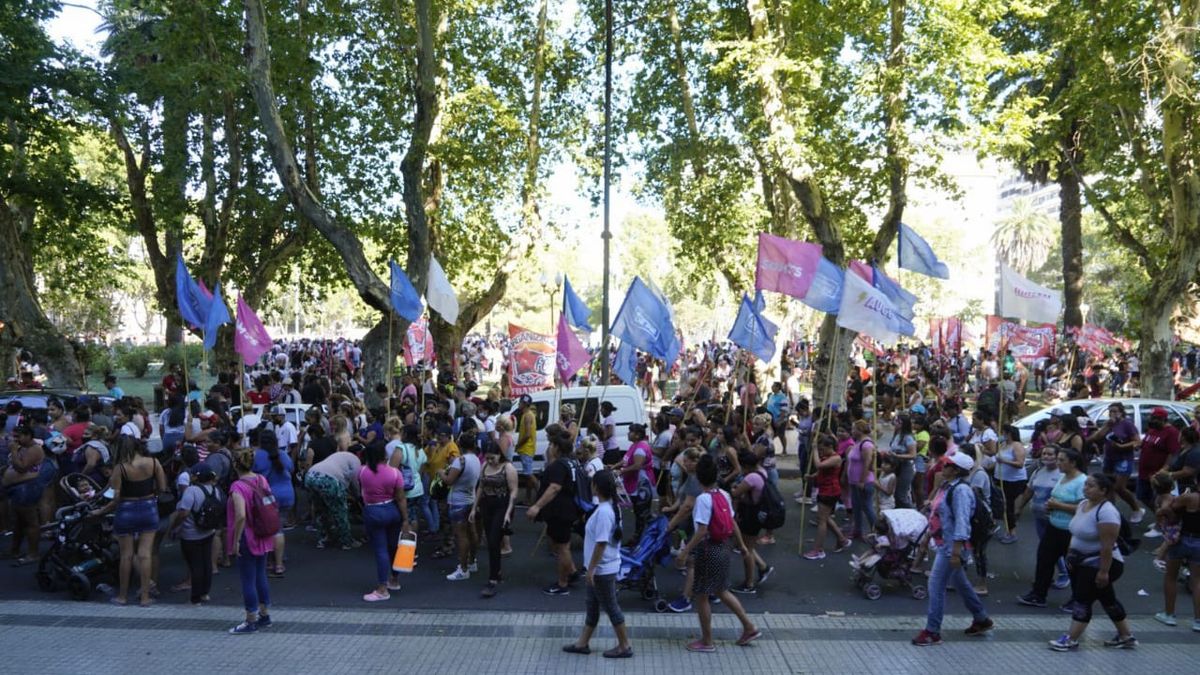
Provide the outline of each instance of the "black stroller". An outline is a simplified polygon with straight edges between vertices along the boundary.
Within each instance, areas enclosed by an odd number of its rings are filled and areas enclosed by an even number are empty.
[[[101,519],[91,519],[87,517],[91,511],[102,507],[111,500],[111,496],[85,475],[76,473],[65,476],[60,481],[60,488],[76,502],[58,509],[55,522],[45,525],[43,529],[55,531],[54,544],[41,556],[36,573],[36,580],[40,590],[51,593],[66,588],[72,598],[82,601],[88,599],[100,580],[115,581],[119,567],[119,549],[113,535],[113,515],[109,514]]]

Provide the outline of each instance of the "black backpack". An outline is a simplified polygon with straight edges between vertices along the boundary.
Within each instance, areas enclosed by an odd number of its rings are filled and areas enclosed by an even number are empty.
[[[565,459],[572,475],[572,488],[575,505],[584,515],[590,514],[596,506],[592,499],[590,480],[580,462],[573,459]]]
[[[1124,515],[1117,509],[1120,519],[1119,531],[1117,536],[1116,545],[1118,549],[1123,556],[1129,556],[1140,548],[1141,539],[1134,536],[1131,525]],[[1103,503],[1094,509],[1096,515],[1097,529],[1099,525],[1099,512]],[[1113,505],[1116,510],[1116,504]]]
[[[774,530],[780,528],[784,525],[786,517],[786,502],[775,484],[768,480],[764,479],[764,483],[757,509],[757,517],[763,528],[769,530]]]
[[[226,526],[226,505],[221,492],[215,488],[206,488],[202,486],[197,486],[204,495],[204,499],[198,508],[192,511],[193,521],[197,529],[204,530],[217,530]]]
[[[973,492],[975,497],[974,506],[970,519],[970,533],[969,542],[981,542],[987,540],[995,527],[995,520],[980,488],[972,486],[961,480],[950,485],[947,489],[945,500],[948,508],[954,513],[953,496],[958,485],[967,485]],[[993,493],[997,491],[993,489]]]

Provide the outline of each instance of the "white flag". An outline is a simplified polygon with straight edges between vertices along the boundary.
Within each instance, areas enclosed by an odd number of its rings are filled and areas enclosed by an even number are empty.
[[[1041,286],[1025,278],[1001,262],[1000,316],[1013,317],[1041,323],[1056,323],[1062,310],[1062,292]]]
[[[885,345],[893,345],[897,342],[906,322],[896,307],[882,291],[871,285],[857,274],[845,274],[841,301],[837,321],[838,325],[866,335]]]
[[[455,293],[442,267],[435,257],[431,256],[426,295],[426,299],[430,308],[439,313],[447,322],[452,324],[456,322],[459,312],[459,304]]]

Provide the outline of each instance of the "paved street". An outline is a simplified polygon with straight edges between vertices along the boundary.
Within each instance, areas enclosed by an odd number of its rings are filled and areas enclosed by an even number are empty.
[[[1200,637],[1184,628],[1168,629],[1140,616],[1133,623],[1142,646],[1131,652],[1110,651],[1100,644],[1109,629],[1098,622],[1077,653],[1061,654],[1048,651],[1045,641],[1063,627],[1062,616],[1005,616],[990,637],[973,640],[948,632],[946,645],[919,649],[906,642],[920,625],[920,617],[839,617],[820,615],[759,613],[754,616],[765,637],[745,649],[733,645],[737,622],[727,612],[716,615],[717,654],[691,654],[682,647],[697,631],[695,616],[634,613],[628,617],[636,657],[614,664],[598,656],[564,655],[559,648],[574,638],[581,618],[579,613],[424,612],[315,609],[278,606],[274,614],[276,625],[256,635],[232,636],[221,633],[240,617],[232,607],[185,608],[161,604],[147,609],[65,601],[0,601],[0,644],[6,645],[6,672],[78,673],[191,672],[332,673],[396,672],[437,673],[550,673],[631,672],[642,673],[702,669],[706,672],[801,673],[1035,672],[1108,673],[1125,671],[1167,673],[1194,672],[1200,649]],[[614,639],[603,623],[592,647],[610,646]],[[967,617],[952,616],[946,627],[966,625]],[[569,602],[578,610],[578,597]]]

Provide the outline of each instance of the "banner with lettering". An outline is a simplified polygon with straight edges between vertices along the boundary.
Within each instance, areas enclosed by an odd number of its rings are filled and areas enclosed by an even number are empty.
[[[987,349],[998,354],[1003,354],[1004,350],[1011,350],[1015,358],[1023,362],[1030,363],[1041,357],[1053,358],[1056,344],[1056,325],[1049,323],[1027,326],[1005,321],[1001,317],[987,316],[986,341]]]
[[[509,323],[510,346],[509,373],[512,394],[515,396],[540,391],[553,386],[557,355],[556,338],[531,331]]]

